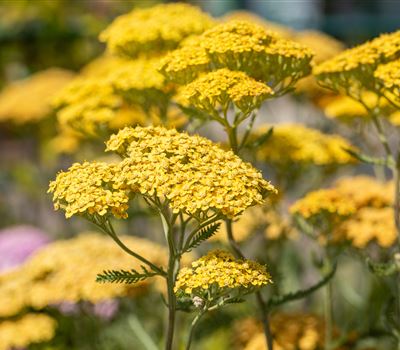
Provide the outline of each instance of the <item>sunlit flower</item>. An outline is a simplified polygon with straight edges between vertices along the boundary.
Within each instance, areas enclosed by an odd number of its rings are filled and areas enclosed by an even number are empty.
[[[216,250],[208,253],[207,255],[192,263],[191,268],[184,268],[179,272],[175,286],[175,292],[181,292],[185,294],[203,296],[209,289],[211,293],[220,294],[233,289],[252,289],[261,287],[271,282],[271,278],[265,267],[253,261],[241,259],[237,260],[229,253],[220,250]],[[215,289],[219,290],[217,293]]]

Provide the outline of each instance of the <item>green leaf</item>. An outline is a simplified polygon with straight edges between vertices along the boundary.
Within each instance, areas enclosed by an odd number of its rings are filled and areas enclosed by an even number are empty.
[[[319,282],[308,288],[303,290],[299,290],[295,292],[291,292],[283,295],[274,296],[269,300],[268,305],[270,307],[274,307],[293,301],[304,298],[305,297],[317,290],[329,282],[334,275],[336,271],[336,263],[327,275],[322,278]]]
[[[186,252],[190,251],[194,248],[200,245],[200,244],[208,239],[214,235],[218,230],[221,224],[222,223],[215,223],[206,227],[201,230],[195,235],[193,237],[185,249]]]
[[[381,165],[390,166],[394,165],[387,159],[382,157],[373,157],[357,152],[354,150],[346,148],[343,148],[344,151],[354,158],[364,163],[376,165]]]
[[[101,274],[97,274],[96,282],[101,283],[120,283],[131,284],[139,282],[151,277],[155,276],[160,274],[157,272],[150,272],[142,265],[142,273],[134,269],[130,270],[106,270]]]
[[[384,263],[377,263],[372,261],[371,259],[367,258],[366,262],[367,262],[368,267],[372,273],[382,277],[386,276],[390,276],[398,272],[399,270],[397,266],[394,262]]]
[[[269,139],[273,134],[273,127],[270,128],[270,129],[261,135],[255,140],[247,144],[246,147],[251,149],[260,147],[262,145],[268,141]]]

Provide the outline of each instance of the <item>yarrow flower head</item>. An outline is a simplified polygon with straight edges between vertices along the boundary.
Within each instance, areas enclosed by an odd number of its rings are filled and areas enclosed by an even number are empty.
[[[395,98],[399,106],[400,104],[400,59],[396,60],[379,66],[374,73],[374,77],[383,85],[384,89],[390,92]]]
[[[50,115],[52,111],[51,104],[52,98],[73,79],[74,73],[65,70],[54,68],[39,72],[23,80],[17,81],[5,87],[0,94],[0,121],[11,121],[16,124],[32,123],[37,122]]]
[[[231,102],[245,114],[260,106],[262,102],[273,95],[273,90],[265,84],[257,81],[251,78],[244,73],[237,71],[232,71],[225,68],[205,74],[182,88],[180,92],[180,100],[184,105],[189,104],[198,109],[212,114],[220,108],[227,110]]]
[[[0,350],[19,349],[27,347],[32,344],[36,344],[46,342],[52,339],[55,335],[57,323],[54,319],[44,314],[36,313],[28,313],[16,319],[10,320],[0,321]]]
[[[185,37],[195,34],[199,34],[214,25],[214,21],[211,17],[196,7],[186,4],[179,3],[177,4],[162,4],[145,9],[136,9],[129,13],[119,17],[106,29],[100,35],[100,40],[107,43],[109,51],[113,54],[134,58],[141,54],[154,55],[176,48]]]
[[[264,82],[276,92],[281,92],[290,86],[296,81],[310,72],[310,62],[312,58],[312,52],[300,44],[280,38],[272,32],[266,30],[261,26],[244,21],[232,21],[215,26],[208,30],[196,39],[197,45],[192,42],[177,51],[173,52],[164,59],[161,70],[170,80],[186,84],[200,73],[213,68],[227,68],[232,71],[242,71],[251,77]]]
[[[395,60],[400,57],[400,31],[388,34],[384,34],[374,40],[344,51],[331,59],[326,61],[315,67],[314,73],[319,81],[325,86],[338,92],[346,92],[351,95],[356,96],[360,91],[365,90],[375,91],[375,85],[374,72],[379,65],[385,63]]]
[[[114,179],[116,172],[116,165],[99,162],[85,162],[81,164],[76,163],[69,168],[67,172],[61,172],[57,175],[56,180],[51,182],[49,188],[48,192],[53,193],[54,206],[56,210],[63,209],[67,218],[77,214],[82,215],[86,214],[91,215],[96,214],[102,216],[107,214],[111,214],[119,218],[123,218],[127,217],[126,211],[128,207],[129,198],[125,190],[116,188]]]
[[[242,259],[235,259],[230,253],[220,250],[216,250],[210,252],[198,260],[192,263],[191,268],[184,268],[179,272],[175,286],[175,293],[181,293],[194,296],[203,297],[209,292],[214,298],[219,297],[231,292],[236,289],[245,294],[272,282],[269,274],[264,266],[256,262]]]
[[[94,233],[83,233],[72,239],[56,241],[44,247],[17,269],[0,275],[0,295],[2,302],[0,306],[0,317],[10,317],[16,315],[26,308],[32,308],[38,310],[64,302],[73,303],[84,301],[96,303],[114,298],[140,295],[152,283],[153,279],[149,279],[133,284],[101,284],[96,282],[96,275],[112,269],[121,270],[141,269],[140,263],[122,250],[108,237]],[[130,236],[121,236],[120,238],[126,246],[148,259],[158,266],[164,266],[167,262],[165,258],[167,254],[164,248],[150,241]]]
[[[121,188],[144,195],[167,199],[169,205],[174,212],[182,211],[188,214],[195,214],[200,211],[206,212],[211,209],[229,217],[233,217],[243,211],[248,207],[262,202],[267,195],[276,191],[270,183],[263,179],[261,173],[235,155],[230,151],[225,151],[205,138],[196,135],[192,136],[160,127],[140,127],[132,128],[128,127],[113,135],[107,143],[107,150],[116,152],[125,158],[118,165],[114,178],[114,188]]]

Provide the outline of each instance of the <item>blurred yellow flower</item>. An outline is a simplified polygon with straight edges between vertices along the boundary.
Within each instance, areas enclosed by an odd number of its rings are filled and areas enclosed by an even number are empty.
[[[100,35],[100,40],[107,43],[108,49],[111,53],[132,58],[136,57],[141,54],[151,55],[161,53],[176,48],[183,39],[190,35],[199,34],[214,25],[214,20],[208,15],[196,7],[187,4],[179,3],[174,4],[162,4],[144,9],[136,9],[129,13],[119,17],[107,28]]]
[[[36,254],[20,267],[7,273],[0,275],[0,297],[2,301],[0,308],[0,317],[8,317],[17,314],[25,308],[41,309],[64,301],[71,302],[88,301],[94,303],[116,297],[121,297],[140,294],[146,286],[150,284],[151,278],[133,285],[125,284],[100,284],[96,282],[96,275],[106,270],[123,270],[141,269],[140,263],[124,252],[109,237],[93,233],[86,233],[71,239],[58,241],[50,244],[40,250]],[[130,236],[120,236],[121,240],[131,249],[159,266],[165,265],[167,254],[164,248],[150,241]]]
[[[291,163],[298,165],[307,165],[312,164],[321,166],[338,165],[352,163],[355,161],[344,149],[353,149],[354,147],[346,140],[338,135],[330,135],[324,134],[319,131],[300,124],[281,124],[274,127],[272,136],[258,149],[256,155],[258,160],[272,164],[276,166],[286,166]],[[254,135],[255,136],[263,133],[269,128],[266,126],[261,126]]]
[[[7,350],[27,347],[32,344],[44,342],[51,340],[54,337],[57,324],[55,320],[44,314],[38,314],[30,313],[22,316],[17,319],[0,321],[0,350]]]
[[[39,72],[23,80],[11,83],[3,89],[0,94],[0,122],[10,121],[16,124],[35,123],[50,115],[52,111],[51,104],[52,98],[73,79],[74,74],[72,72],[56,68],[52,68],[47,70]]]

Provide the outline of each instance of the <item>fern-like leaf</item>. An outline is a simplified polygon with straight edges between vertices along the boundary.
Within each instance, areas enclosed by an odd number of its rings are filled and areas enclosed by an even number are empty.
[[[270,138],[273,134],[273,127],[270,128],[256,139],[254,141],[247,144],[246,147],[252,149],[257,148],[266,143]]]
[[[142,266],[142,273],[134,269],[130,270],[106,270],[101,274],[97,274],[96,282],[101,283],[120,283],[131,284],[139,282],[151,277],[158,275],[158,272],[149,272],[146,268]]]
[[[200,245],[200,244],[208,239],[214,235],[218,230],[221,224],[219,223],[209,225],[201,230],[195,235],[193,237],[187,246],[185,250],[187,252]]]

